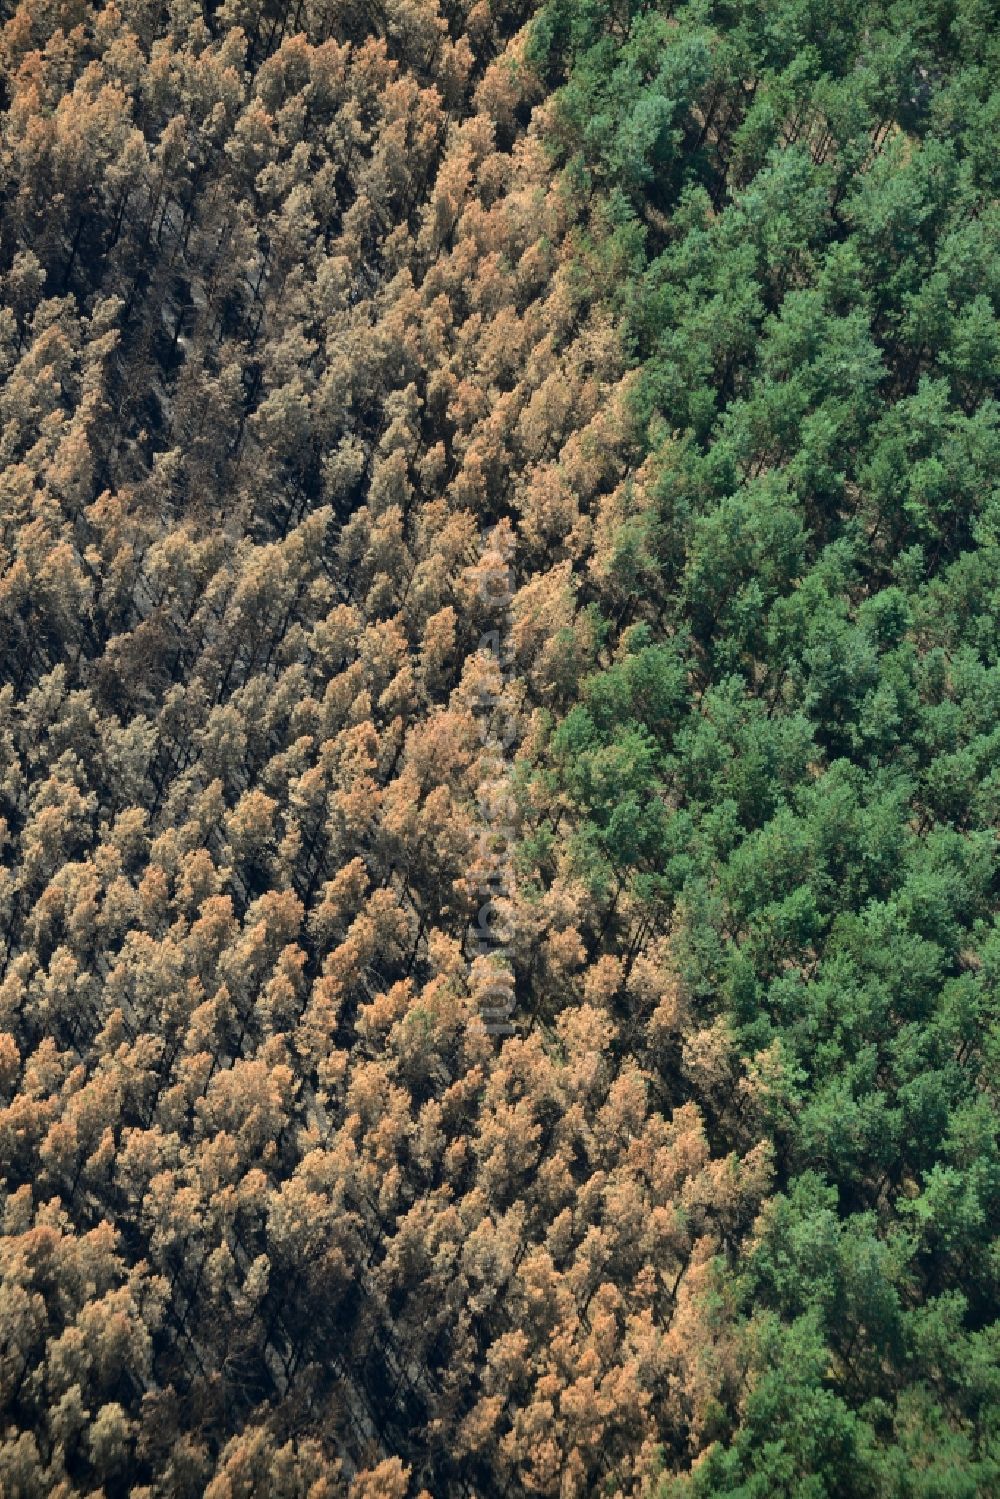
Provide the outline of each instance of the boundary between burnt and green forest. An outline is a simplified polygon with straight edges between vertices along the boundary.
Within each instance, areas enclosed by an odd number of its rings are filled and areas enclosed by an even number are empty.
[[[519,1499],[992,1499],[1000,1490],[997,826],[1000,821],[1000,156],[1000,52],[993,0],[700,0],[682,5],[520,0],[16,0],[0,29],[0,1489],[10,1499],[101,1494],[110,1499]]]
[[[621,606],[603,625],[607,652],[570,713],[554,718],[532,782],[535,806],[547,795],[573,807],[571,832],[536,829],[520,852],[543,886],[566,859],[608,910],[607,930],[625,954],[637,906],[652,930],[669,933],[688,1000],[723,1040],[729,1082],[707,1106],[716,1143],[739,1148],[756,1130],[773,1145],[779,1190],[747,1247],[720,1268],[720,1293],[741,1305],[750,1375],[735,1409],[719,1413],[718,1442],[689,1478],[665,1482],[664,1495],[982,1495],[999,1484],[996,1225],[1000,1209],[996,1106],[1000,772],[1000,490],[1000,275],[998,38],[987,4],[618,4],[551,0],[534,23],[532,59],[557,94],[550,136],[568,183],[592,201],[591,255],[615,271],[614,308],[637,379],[633,416],[646,454],[608,566]],[[732,1102],[738,1078],[754,1078],[765,1104],[753,1127]]]

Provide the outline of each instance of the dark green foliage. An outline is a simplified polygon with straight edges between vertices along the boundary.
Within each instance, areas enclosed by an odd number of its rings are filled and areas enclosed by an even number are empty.
[[[648,619],[552,738],[554,762],[578,815],[581,860],[605,859],[659,925],[671,924],[686,988],[706,1017],[725,1016],[744,1055],[772,1057],[763,1109],[784,1184],[751,1251],[732,1266],[746,1310],[749,1393],[729,1414],[731,1435],[670,1496],[975,1496],[998,1490],[997,1286],[1000,1161],[995,1101],[1000,675],[997,668],[1000,277],[996,213],[999,78],[995,18],[977,4],[694,4],[651,10],[554,2],[544,11],[535,46],[557,82],[566,161],[617,202],[615,235],[639,235],[645,255],[618,298],[640,374],[635,407],[653,458],[656,508],[642,535],[659,568],[636,581],[635,614]]]

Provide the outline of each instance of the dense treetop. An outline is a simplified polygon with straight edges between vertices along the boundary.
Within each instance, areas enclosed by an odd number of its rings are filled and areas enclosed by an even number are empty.
[[[406,0],[24,0],[0,6],[0,1485],[4,1497],[549,1499],[978,1499],[1000,1489],[997,835],[1000,806],[999,33],[986,0],[639,4]],[[510,1035],[483,1026],[498,991],[509,995]]]

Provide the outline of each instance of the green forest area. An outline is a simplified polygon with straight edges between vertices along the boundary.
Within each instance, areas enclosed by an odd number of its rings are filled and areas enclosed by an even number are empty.
[[[0,0],[0,1499],[992,1499],[1000,1492],[1000,11],[985,0]]]

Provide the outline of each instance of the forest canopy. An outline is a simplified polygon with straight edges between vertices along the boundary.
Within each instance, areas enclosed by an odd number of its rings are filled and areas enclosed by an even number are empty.
[[[21,1499],[987,1499],[1000,1491],[1000,924],[1000,30],[990,0],[19,0],[0,0],[0,1496]]]

